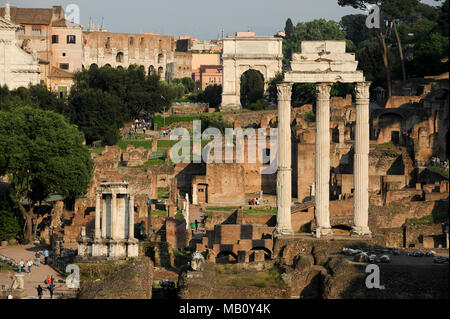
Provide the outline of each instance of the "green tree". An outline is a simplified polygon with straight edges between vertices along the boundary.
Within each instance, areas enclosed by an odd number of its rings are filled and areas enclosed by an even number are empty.
[[[186,93],[191,93],[195,91],[195,82],[192,78],[186,77],[182,78],[181,81],[182,83],[186,89]]]
[[[373,35],[370,31],[366,26],[366,20],[367,16],[362,14],[352,14],[350,15],[346,15],[341,18],[340,25],[346,34],[346,38],[352,41],[357,47],[362,42],[367,40],[373,37]]]
[[[412,63],[416,76],[437,75],[449,70],[449,65],[448,61],[449,53],[449,39],[438,33],[431,33],[428,37],[424,38],[415,45],[414,50],[414,58]]]
[[[264,94],[264,81],[263,77],[260,72],[252,69],[250,69],[244,73],[241,77],[240,84],[240,97],[242,106],[246,108],[251,104],[257,101],[262,99]]]
[[[0,175],[7,174],[10,178],[10,183],[14,193],[13,197],[19,208],[25,222],[24,238],[31,240],[33,236],[33,227],[32,222],[34,215],[34,208],[52,194],[57,194],[67,197],[76,197],[85,193],[90,183],[93,165],[88,148],[83,143],[84,137],[76,128],[68,123],[64,117],[51,111],[46,111],[26,107],[7,112],[0,112],[0,167]]]
[[[209,108],[214,108],[218,107],[221,103],[222,97],[222,85],[218,85],[213,85],[207,86],[204,92],[200,92],[198,96],[197,97],[197,101],[200,102],[209,103]]]
[[[277,84],[281,83],[284,79],[284,77],[283,73],[279,72],[278,71],[272,79],[270,79],[268,89],[269,97],[270,101],[271,101],[276,104],[278,101],[277,102],[278,95]]]
[[[449,37],[449,0],[445,0],[440,9],[440,10],[437,21],[438,23],[438,30],[443,36],[448,37]]]
[[[69,100],[68,116],[73,124],[77,125],[80,130],[84,133],[87,144],[91,144],[95,141],[100,140],[109,145],[113,145],[118,141],[119,129],[123,124],[126,119],[123,115],[126,111],[126,108],[119,97],[103,91],[100,89],[89,88],[80,90],[73,89],[70,95]]]
[[[285,32],[286,38],[290,39],[292,37],[294,30],[294,26],[292,20],[289,18],[288,18],[285,25]]]
[[[17,210],[14,206],[14,204],[11,200],[8,187],[0,187],[0,241],[9,240],[17,236],[20,230],[20,225],[17,214]]]

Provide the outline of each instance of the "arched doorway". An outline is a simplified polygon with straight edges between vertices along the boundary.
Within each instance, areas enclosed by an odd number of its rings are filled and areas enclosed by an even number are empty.
[[[155,72],[155,67],[152,65],[150,65],[148,71],[148,75],[150,75]]]
[[[216,263],[219,264],[227,264],[231,263],[232,264],[237,263],[238,258],[236,254],[231,251],[223,251],[216,255]]]
[[[241,104],[244,108],[248,108],[251,104],[256,102],[259,100],[263,99],[264,93],[264,78],[263,74],[259,71],[254,69],[249,69],[241,75],[240,82],[240,100]]]
[[[124,56],[123,52],[118,52],[116,56],[116,62],[119,63],[123,63],[124,61]]]
[[[158,70],[158,74],[160,77],[161,78],[162,78],[164,74],[164,70],[163,67],[159,67]]]
[[[252,251],[264,251],[264,256],[266,261],[271,259],[272,253],[268,248],[262,247],[255,247],[250,250]],[[252,261],[250,257],[250,262],[254,261],[253,259]]]

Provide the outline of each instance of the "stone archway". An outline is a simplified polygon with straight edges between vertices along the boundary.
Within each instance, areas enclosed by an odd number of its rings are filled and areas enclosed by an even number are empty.
[[[257,70],[263,75],[265,83],[266,90],[269,82],[277,73],[282,71],[282,39],[275,37],[228,37],[224,39],[223,56],[223,84],[222,103],[221,110],[241,109],[240,96],[240,81],[242,74],[251,69]]]

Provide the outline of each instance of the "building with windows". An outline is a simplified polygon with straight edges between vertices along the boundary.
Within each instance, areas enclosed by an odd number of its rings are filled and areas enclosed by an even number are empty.
[[[54,6],[51,8],[27,8],[9,7],[10,19],[12,23],[23,26],[17,32],[19,46],[28,53],[35,53],[39,62],[41,72],[40,75],[40,83],[46,84],[49,89],[58,92],[68,92],[73,83],[69,74],[81,70],[82,63],[82,26],[66,20],[64,11],[61,6]],[[5,16],[5,8],[0,8],[0,16]],[[64,77],[59,78],[60,74]]]
[[[145,67],[147,73],[157,72],[160,76],[162,80],[168,80],[169,75],[174,71],[174,65],[170,66],[170,73],[167,67],[175,61],[174,53],[175,49],[174,38],[171,36],[167,36],[151,33],[135,34],[107,32],[103,26],[100,29],[96,30],[90,25],[87,31],[83,31],[83,56],[82,63],[85,69],[93,65],[101,66],[121,67],[126,68],[131,65],[135,64]]]
[[[208,86],[217,85],[222,85],[223,71],[223,67],[220,65],[201,65],[199,69],[199,80],[196,82],[199,89],[205,90]]]
[[[7,85],[9,89],[15,89],[22,86],[26,87],[30,84],[39,84],[39,78],[40,70],[36,54],[30,54],[18,46],[19,41],[16,34],[22,27],[18,25],[14,24],[10,21],[10,12],[7,4],[7,8],[0,18],[0,86]]]

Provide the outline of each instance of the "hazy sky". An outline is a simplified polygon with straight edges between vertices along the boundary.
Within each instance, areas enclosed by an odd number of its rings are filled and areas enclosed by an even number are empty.
[[[201,39],[216,39],[219,32],[223,27],[225,34],[233,34],[237,31],[254,31],[258,35],[272,35],[283,29],[286,20],[289,16],[295,24],[299,21],[308,21],[319,18],[338,21],[343,15],[362,12],[351,8],[343,8],[337,5],[337,0],[158,0],[27,0],[9,0],[12,6],[36,8],[44,8],[59,5],[65,7],[70,4],[77,4],[80,8],[80,14],[81,24],[87,27],[90,16],[96,24],[100,24],[103,16],[107,30],[113,32],[126,32],[130,33],[151,32],[174,36],[187,35]],[[437,3],[433,0],[424,0],[423,2],[433,5]],[[5,0],[0,0],[1,6],[4,7]]]

